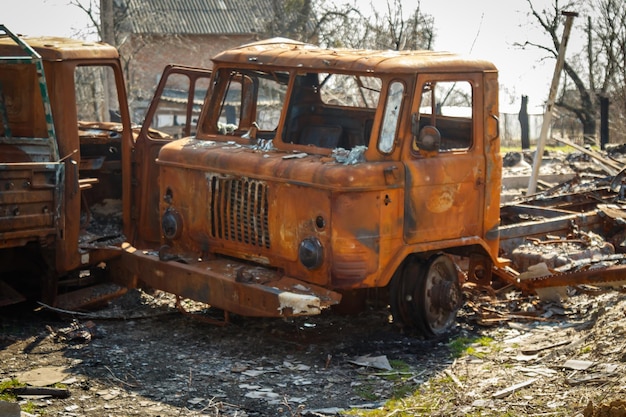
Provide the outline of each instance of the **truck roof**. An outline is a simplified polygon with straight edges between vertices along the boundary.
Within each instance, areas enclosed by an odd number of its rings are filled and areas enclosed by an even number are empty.
[[[274,38],[266,40],[248,44],[221,52],[213,58],[213,62],[227,65],[231,63],[240,66],[249,66],[294,67],[306,69],[328,70],[329,68],[351,72],[384,73],[413,73],[425,71],[434,72],[472,72],[497,71],[495,65],[488,61],[470,58],[459,54],[448,52],[438,52],[427,50],[409,51],[376,50],[354,49],[328,49],[284,38]]]
[[[20,38],[40,54],[43,60],[49,61],[79,59],[104,58],[115,58],[119,57],[117,49],[107,43],[80,40],[58,37],[29,37],[21,36]],[[0,39],[0,57],[15,56],[27,56],[23,49],[18,45],[8,36],[2,36]]]

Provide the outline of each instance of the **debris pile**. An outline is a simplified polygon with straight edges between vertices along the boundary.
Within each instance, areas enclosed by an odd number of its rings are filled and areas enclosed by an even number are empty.
[[[580,231],[576,235],[563,238],[558,236],[552,236],[548,235],[543,239],[529,237],[526,242],[514,249],[511,254],[511,259],[518,269],[525,271],[531,266],[542,263],[546,264],[548,268],[560,271],[565,271],[571,268],[578,261],[589,259],[597,259],[615,254],[615,249],[611,243],[605,241],[600,235],[590,232],[586,232]]]
[[[585,284],[622,286],[626,281],[626,168],[623,162],[624,154],[614,149],[602,153],[570,144],[581,151],[568,154],[558,152],[545,154],[540,172],[544,179],[539,182],[541,190],[531,196],[519,188],[516,196],[505,199],[501,209],[500,247],[502,257],[510,260],[510,270],[497,271],[500,278],[524,290],[538,292],[537,288],[560,287]],[[504,171],[503,184],[507,184],[507,179],[525,173],[524,181],[527,185],[533,157],[527,153],[507,153],[504,158]]]
[[[70,326],[64,328],[56,329],[48,325],[46,327],[55,341],[60,341],[84,343],[89,342],[96,334],[96,324],[92,321],[88,321],[84,323],[81,323],[77,320],[73,320]]]

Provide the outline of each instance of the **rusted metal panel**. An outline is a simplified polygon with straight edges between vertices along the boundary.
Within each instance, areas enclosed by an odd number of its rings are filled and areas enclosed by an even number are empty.
[[[501,249],[511,261],[512,269],[498,268],[494,270],[496,275],[526,292],[541,292],[548,288],[574,286],[583,284],[616,286],[626,283],[626,258],[620,245],[623,234],[623,211],[619,208],[622,197],[621,185],[615,180],[609,181],[615,186],[607,187],[605,179],[600,178],[578,186],[579,179],[568,180],[554,189],[521,199],[519,204],[508,204],[502,207],[501,213],[503,224],[500,228]],[[568,192],[558,192],[558,188],[565,188]]]
[[[598,215],[597,211],[581,213],[575,213],[543,209],[531,208],[526,210],[521,206],[516,206],[515,211],[523,213],[523,217],[529,218],[528,220],[502,226],[499,228],[500,238],[500,246],[504,253],[509,253],[524,240],[529,238],[550,235],[565,236],[570,233],[573,227],[579,227],[585,230],[598,230],[602,225],[602,220]],[[509,213],[509,209],[504,212]]]
[[[271,249],[271,244],[269,226],[269,205],[268,187],[266,182],[252,179],[227,177],[216,175],[207,174],[206,179],[210,192],[210,236],[215,239],[235,242],[244,245],[256,246],[262,248]]]
[[[160,154],[162,195],[172,195],[171,201],[163,201],[161,212],[174,209],[181,215],[184,225],[180,239],[172,239],[172,248],[203,258],[207,252],[216,252],[283,268],[288,275],[319,285],[329,285],[331,275],[339,287],[362,287],[377,280],[379,268],[378,255],[381,239],[385,241],[385,255],[390,257],[394,250],[388,244],[400,245],[401,227],[398,215],[402,211],[403,200],[397,190],[402,186],[403,174],[392,180],[384,173],[390,168],[397,168],[397,163],[391,162],[348,166],[329,161],[321,162],[319,156],[311,155],[296,162],[284,158],[284,152],[267,152],[261,155],[255,150],[237,146],[184,139],[164,146]],[[324,248],[325,262],[317,269],[310,271],[298,262],[298,243],[311,236],[318,238]],[[207,171],[205,167],[218,168],[222,173]],[[385,228],[381,230],[379,218],[385,218]],[[394,217],[384,216],[387,211]]]
[[[195,133],[195,121],[201,105],[199,101],[202,86],[209,83],[211,73],[210,69],[176,65],[167,65],[164,69],[152,101],[146,113],[145,119],[136,139],[133,178],[136,183],[133,198],[133,216],[137,219],[133,223],[136,229],[137,240],[136,244],[159,244],[161,236],[160,229],[159,195],[158,165],[154,163],[162,146],[178,138],[171,135],[164,134],[158,124],[157,112],[162,111],[163,101],[168,102],[166,95],[166,88],[183,88],[176,83],[185,79],[188,89],[186,98],[177,99],[176,108],[176,123],[181,129],[182,137],[187,137]]]
[[[405,222],[405,236],[408,243],[415,243],[456,238],[464,236],[483,235],[482,209],[484,202],[484,159],[471,154],[466,156],[452,155],[442,155],[438,158],[421,159],[407,165],[409,184]]]
[[[499,241],[494,232],[500,224],[500,215],[502,171],[503,160],[500,150],[499,123],[499,91],[498,74],[494,71],[487,71],[484,75],[483,85],[484,91],[483,97],[482,126],[482,143],[485,159],[485,187],[483,209],[483,225],[484,241],[489,247],[488,253],[495,254],[499,253]]]
[[[24,162],[12,163],[0,162],[0,186],[3,191],[0,194],[0,247],[7,247],[20,246],[30,241],[48,242],[58,237],[57,222],[59,212],[61,184],[64,168],[63,164],[52,162]],[[14,145],[7,145],[12,149],[19,149],[26,154],[28,150]],[[6,149],[4,140],[0,137],[0,150]]]
[[[45,60],[54,61],[60,61],[89,58],[92,59],[115,59],[119,58],[119,54],[116,48],[110,45],[100,42],[92,42],[75,39],[71,39],[60,37],[20,37]],[[0,56],[18,56],[22,54],[22,49],[9,39],[0,39]]]
[[[222,52],[213,58],[214,63],[225,63],[242,68],[254,66],[273,66],[283,68],[330,68],[334,71],[365,72],[384,74],[396,74],[407,73],[414,74],[422,72],[447,73],[496,71],[495,67],[491,62],[477,60],[465,59],[456,54],[444,52],[426,51],[396,51],[384,50],[378,51],[364,50],[326,49],[295,41],[276,38],[249,44]]]
[[[84,288],[68,293],[61,294],[56,298],[55,307],[67,311],[76,311],[82,309],[88,309],[104,305],[111,300],[116,298],[124,294],[128,291],[128,287],[122,287],[112,283],[104,283]]]
[[[124,285],[132,286],[134,282],[141,282],[151,287],[161,289],[183,297],[209,304],[214,307],[238,314],[249,316],[270,317],[283,317],[320,314],[322,310],[338,303],[341,298],[340,294],[324,288],[302,282],[281,274],[278,270],[265,268],[231,259],[219,259],[182,263],[174,261],[166,262],[160,261],[157,255],[141,251],[127,246],[122,259],[123,271],[130,271],[130,274],[122,272],[116,276]]]
[[[613,266],[595,267],[584,268],[578,271],[566,272],[523,280],[515,280],[516,286],[526,291],[531,292],[545,288],[575,286],[585,284],[599,286],[618,286],[626,284],[626,264],[618,264]],[[620,259],[623,263],[626,260]]]

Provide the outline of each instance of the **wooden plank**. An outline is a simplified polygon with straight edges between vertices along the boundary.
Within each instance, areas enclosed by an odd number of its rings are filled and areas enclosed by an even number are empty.
[[[497,392],[492,395],[493,398],[500,399],[505,397],[513,393],[514,392],[524,388],[531,385],[537,381],[537,379],[533,378],[514,385],[504,389]]]

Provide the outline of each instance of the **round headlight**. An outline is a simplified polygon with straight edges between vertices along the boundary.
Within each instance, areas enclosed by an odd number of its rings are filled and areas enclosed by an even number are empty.
[[[163,235],[168,239],[175,239],[179,237],[182,231],[182,219],[179,213],[173,210],[169,209],[163,215],[161,224],[162,228]]]
[[[323,260],[323,248],[321,243],[318,238],[310,237],[303,240],[300,244],[298,253],[300,261],[307,269],[313,269],[318,268],[322,264]]]

